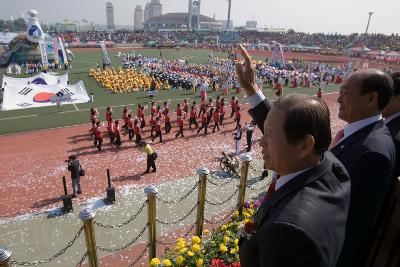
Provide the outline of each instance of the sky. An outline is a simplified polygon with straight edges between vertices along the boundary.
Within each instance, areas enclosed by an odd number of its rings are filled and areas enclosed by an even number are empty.
[[[232,0],[232,9],[231,16],[235,26],[244,25],[247,20],[255,19],[258,23],[258,27],[281,27],[303,32],[344,33],[344,34],[365,32],[369,11],[375,12],[371,18],[369,33],[400,33],[400,17],[398,13],[400,9],[400,0],[303,0],[283,0],[279,1],[257,0]],[[22,12],[26,14],[27,10],[32,9],[39,10],[39,20],[52,23],[61,21],[65,19],[81,21],[81,19],[85,19],[96,24],[106,24],[106,13],[105,8],[107,0],[10,0],[0,0],[1,5],[0,12],[0,19],[8,19],[12,16],[16,18],[20,17]],[[129,25],[133,27],[133,15],[136,5],[140,5],[144,8],[146,0],[110,0],[114,7],[115,25]],[[217,20],[227,20],[228,0],[201,0],[201,14],[211,17],[215,14]],[[163,7],[163,14],[171,12],[187,12],[188,0],[161,0]]]

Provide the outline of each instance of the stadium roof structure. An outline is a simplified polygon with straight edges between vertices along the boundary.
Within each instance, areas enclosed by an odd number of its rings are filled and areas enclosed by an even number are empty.
[[[146,22],[151,24],[153,23],[160,24],[185,24],[186,26],[188,19],[188,13],[184,12],[180,13],[169,13],[159,16],[148,19]],[[210,17],[202,15],[200,15],[200,22],[217,22],[216,20]]]

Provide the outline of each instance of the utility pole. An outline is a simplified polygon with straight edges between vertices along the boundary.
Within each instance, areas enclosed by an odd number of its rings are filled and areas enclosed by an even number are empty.
[[[371,16],[375,13],[373,12],[368,12],[369,18],[368,17],[368,22],[366,28],[365,34],[369,33],[368,32],[370,22]]]
[[[231,9],[231,0],[227,0],[229,1],[228,12],[227,26],[227,30],[231,29],[230,28],[230,23]]]

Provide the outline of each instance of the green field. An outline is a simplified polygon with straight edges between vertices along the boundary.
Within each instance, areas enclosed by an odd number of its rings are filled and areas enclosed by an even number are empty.
[[[75,55],[75,59],[72,63],[73,68],[69,72],[69,79],[72,84],[81,79],[84,83],[88,93],[93,92],[95,103],[76,104],[76,108],[72,105],[64,105],[64,111],[59,113],[56,106],[9,111],[0,112],[0,135],[44,129],[82,124],[89,122],[89,109],[93,106],[98,107],[100,114],[100,118],[104,118],[104,111],[107,106],[112,106],[117,119],[122,111],[123,105],[130,105],[136,113],[135,105],[143,103],[147,104],[149,100],[146,92],[138,92],[132,93],[116,94],[99,86],[93,79],[88,76],[89,68],[102,63],[101,49],[94,52],[73,51]],[[169,59],[187,57],[190,63],[207,64],[209,51],[205,50],[200,50],[182,49],[178,51],[174,49],[162,50],[163,57]],[[173,111],[177,102],[187,98],[190,102],[194,99],[200,100],[199,93],[195,94],[179,90],[161,91],[154,101],[171,100],[171,106]],[[312,94],[316,94],[316,89],[304,88],[291,89],[287,88],[284,92],[286,94],[294,92]],[[141,55],[159,57],[160,51],[156,49],[152,50],[137,50],[134,52]],[[121,60],[116,58],[117,52],[109,52],[113,67],[117,67],[121,65]],[[338,85],[331,85],[323,88],[324,92],[333,92],[338,91]],[[272,99],[276,98],[275,97],[271,88],[263,88],[264,93]],[[214,57],[225,57],[228,55],[221,53],[214,53]],[[209,95],[218,95],[220,92],[210,92]],[[6,69],[0,69],[0,75],[2,76]],[[243,101],[243,94],[238,98]],[[234,94],[233,90],[230,95]]]

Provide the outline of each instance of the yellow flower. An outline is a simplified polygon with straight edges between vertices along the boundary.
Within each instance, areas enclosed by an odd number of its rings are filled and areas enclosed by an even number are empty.
[[[203,260],[204,259],[200,258],[196,261],[196,267],[202,267],[203,265]]]
[[[207,229],[206,229],[203,231],[203,235],[206,235],[210,233],[211,232]]]
[[[168,259],[164,259],[163,261],[163,265],[167,267],[172,266],[172,264],[170,260]]]
[[[176,263],[179,265],[183,263],[184,261],[184,257],[180,255],[180,257],[179,255],[176,259]]]
[[[234,245],[237,246],[239,241],[240,240],[236,239],[234,241]]]
[[[237,211],[233,212],[232,217],[237,217],[239,214],[240,213],[236,210]]]
[[[226,231],[227,225],[222,225],[221,228],[224,232],[225,229]]]
[[[220,244],[219,249],[222,253],[223,253],[227,252],[228,248],[223,244]]]
[[[179,238],[178,237],[177,242],[185,242],[185,238],[181,238],[183,237]]]
[[[237,254],[239,251],[239,246],[237,246],[235,248]]]
[[[228,236],[232,235],[230,234],[232,233],[228,230],[224,233]]]
[[[157,258],[153,258],[150,262],[150,264],[148,265],[152,266],[156,266],[160,264],[160,260]]]
[[[187,250],[187,248],[182,248],[179,252],[180,254],[184,254]]]
[[[200,245],[196,244],[194,244],[193,246],[192,244],[191,250],[196,253],[197,252],[201,250],[201,249]]]
[[[199,244],[201,241],[200,237],[196,236],[193,236],[192,239],[192,243],[195,244]]]
[[[223,241],[225,244],[229,243],[230,239],[228,236],[224,236]]]
[[[236,252],[235,248],[231,248],[230,250],[230,254],[235,254]]]
[[[187,251],[187,254],[192,257],[194,256],[194,253],[191,251]]]

